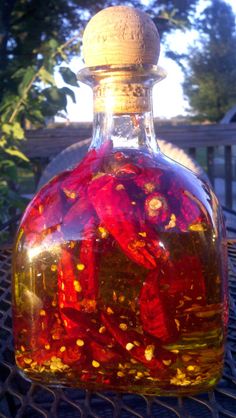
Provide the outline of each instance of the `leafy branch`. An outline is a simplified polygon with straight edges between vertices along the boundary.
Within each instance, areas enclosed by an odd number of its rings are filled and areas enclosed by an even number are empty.
[[[68,95],[75,103],[75,96],[73,90],[67,87],[57,88],[53,73],[56,65],[64,60],[67,61],[69,55],[65,51],[72,47],[75,40],[78,45],[78,37],[75,35],[61,45],[54,39],[44,43],[34,52],[34,56],[38,56],[37,60],[24,68],[19,68],[11,74],[11,78],[16,87],[14,93],[7,90],[0,101],[0,110],[1,114],[0,127],[0,222],[6,220],[6,208],[12,207],[22,208],[22,199],[19,198],[18,193],[17,179],[19,166],[29,169],[31,168],[29,160],[25,154],[21,151],[19,146],[21,141],[25,139],[25,126],[27,123],[34,127],[42,126],[45,122],[46,117],[52,117],[61,110],[66,111],[67,101]],[[76,76],[68,67],[61,67],[60,70],[61,75],[67,84],[78,87]]]

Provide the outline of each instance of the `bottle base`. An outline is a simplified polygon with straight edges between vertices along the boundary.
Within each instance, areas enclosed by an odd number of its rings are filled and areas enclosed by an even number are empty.
[[[148,380],[148,383],[130,384],[130,382],[123,385],[112,384],[108,379],[104,378],[102,383],[83,381],[78,378],[73,380],[67,375],[60,376],[56,375],[55,376],[42,373],[40,376],[33,372],[25,371],[19,368],[21,376],[28,381],[42,384],[54,388],[70,388],[94,391],[113,391],[121,393],[126,393],[149,396],[160,396],[167,397],[190,396],[208,392],[215,388],[221,377],[221,373],[214,377],[205,381],[193,381],[190,383],[182,381],[176,382],[176,385],[164,382],[154,378],[153,381]]]

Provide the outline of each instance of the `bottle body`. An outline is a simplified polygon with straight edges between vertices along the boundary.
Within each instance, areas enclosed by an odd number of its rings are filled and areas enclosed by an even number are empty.
[[[222,245],[224,234],[216,199],[209,186],[183,167],[176,164],[159,153],[153,155],[143,150],[117,147],[109,140],[105,140],[99,148],[92,148],[82,162],[71,171],[60,174],[41,190],[29,206],[22,220],[17,239],[14,263],[14,298],[13,302],[14,330],[17,364],[28,377],[51,384],[62,384],[90,388],[122,391],[156,395],[190,394],[207,390],[215,385],[221,374],[223,358],[227,302],[225,295],[226,274],[224,249]]]

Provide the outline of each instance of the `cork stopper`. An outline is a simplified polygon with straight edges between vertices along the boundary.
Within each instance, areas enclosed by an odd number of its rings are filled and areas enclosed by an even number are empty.
[[[99,12],[90,20],[85,29],[83,39],[83,54],[85,63],[88,67],[92,67],[108,65],[156,65],[159,57],[160,47],[160,40],[158,32],[155,25],[147,14],[132,7],[124,6],[116,6],[107,8]]]

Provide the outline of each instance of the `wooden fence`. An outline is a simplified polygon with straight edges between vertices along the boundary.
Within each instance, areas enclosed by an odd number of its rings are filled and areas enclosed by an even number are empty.
[[[195,125],[161,126],[155,125],[156,135],[160,138],[170,142],[186,150],[192,157],[196,157],[199,149],[204,149],[206,157],[206,164],[205,168],[214,187],[215,178],[218,174],[216,171],[215,157],[216,149],[218,153],[219,147],[223,147],[223,158],[224,170],[223,174],[225,183],[225,203],[228,208],[232,208],[233,202],[233,180],[234,160],[233,145],[236,145],[236,123],[231,124]],[[91,137],[92,131],[92,123],[82,123],[74,127],[65,127],[42,129],[27,131],[27,140],[23,143],[22,148],[28,157],[34,161],[36,169],[37,176],[40,176],[42,168],[46,163],[67,147],[79,141],[83,143],[89,143],[87,139]]]

